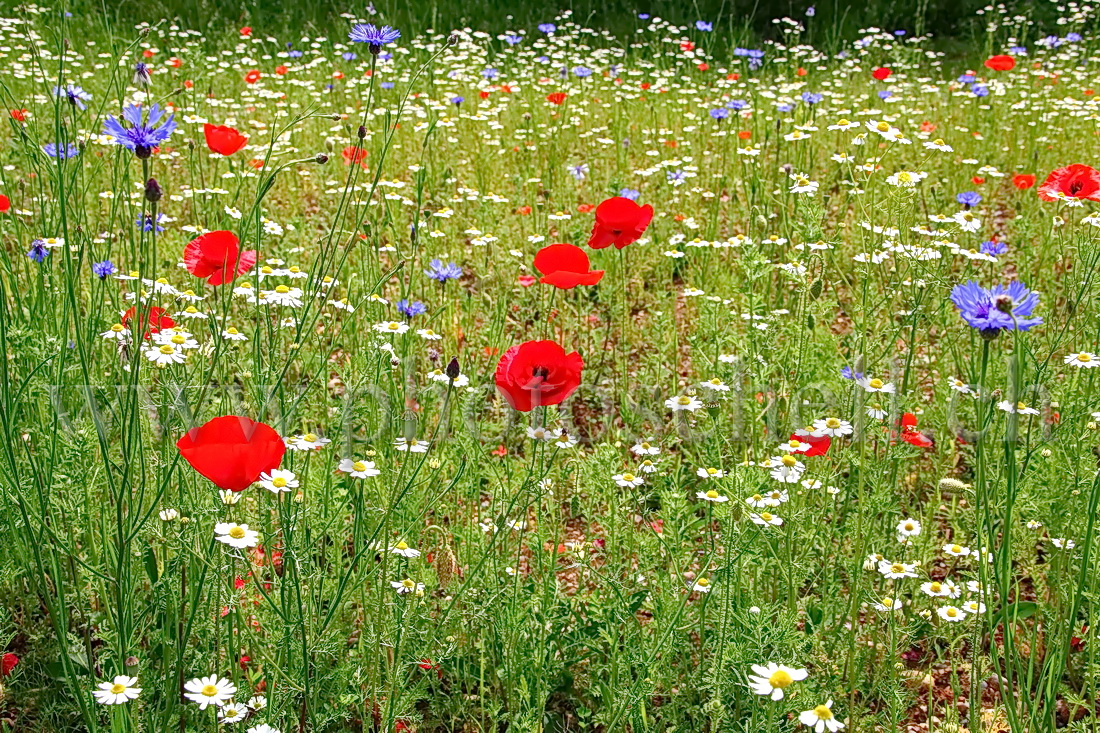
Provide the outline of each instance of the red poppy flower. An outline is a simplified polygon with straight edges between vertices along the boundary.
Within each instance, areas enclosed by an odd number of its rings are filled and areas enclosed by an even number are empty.
[[[342,156],[346,165],[357,163],[365,167],[364,161],[368,154],[367,150],[357,146],[352,145],[345,147],[342,151]]]
[[[605,271],[591,271],[589,257],[581,248],[571,244],[552,244],[539,250],[534,259],[534,268],[544,275],[539,281],[565,290],[581,285],[596,285],[602,278]]]
[[[812,430],[805,430],[805,434],[795,433],[790,436],[790,440],[796,440],[802,443],[808,444],[810,447],[802,453],[806,456],[811,457],[821,455],[825,455],[828,451],[831,444],[831,438],[826,435],[819,436],[813,435]]]
[[[911,413],[904,413],[900,421],[902,440],[914,446],[929,449],[934,448],[934,440],[920,432],[917,428],[917,417]]]
[[[184,252],[184,262],[187,270],[194,276],[207,279],[208,284],[214,286],[225,284],[252,268],[258,259],[256,250],[240,251],[238,237],[229,231],[213,231],[199,236],[186,245]]]
[[[143,339],[149,339],[152,334],[158,333],[163,329],[172,329],[175,324],[174,320],[168,316],[166,311],[162,308],[153,306],[139,315],[136,310],[136,306],[133,306],[124,313],[121,319],[122,325],[134,332],[135,328],[130,326],[132,321],[137,321],[134,326],[145,329]]]
[[[208,123],[204,125],[204,133],[207,146],[211,151],[228,157],[238,151],[248,142],[248,138],[239,133],[236,129],[226,126],[215,126]]]
[[[247,72],[244,78],[244,81],[249,84],[254,84],[260,80],[262,76],[261,72],[257,70],[251,70]]]
[[[892,69],[885,67],[879,67],[872,70],[872,75],[876,80],[883,81],[887,79],[892,73]]]
[[[529,341],[510,348],[500,359],[495,374],[496,386],[508,402],[517,410],[527,412],[538,406],[559,404],[575,391],[580,384],[584,362],[576,351],[567,354],[564,348],[552,340],[540,341]]]
[[[286,450],[283,440],[273,428],[245,417],[231,416],[216,417],[199,427],[193,428],[178,440],[176,445],[182,457],[198,472],[223,490],[242,491],[257,481],[262,473],[277,469]]]
[[[559,105],[563,104],[567,97],[567,94],[563,92],[556,92],[550,94],[546,96],[547,101],[555,105]]]
[[[1013,177],[1012,182],[1017,189],[1024,190],[1032,188],[1036,182],[1036,177],[1031,174],[1018,174]]]
[[[602,202],[596,209],[594,226],[588,245],[595,249],[601,249],[614,244],[619,250],[638,240],[645,231],[653,217],[653,208],[649,205],[641,206],[629,199],[622,197],[613,197]]]
[[[4,654],[0,660],[0,677],[4,677],[9,676],[15,667],[19,662],[18,656],[9,652]]]
[[[252,32],[252,27],[242,27],[240,30],[240,35],[245,36],[250,36]]]
[[[168,65],[174,68],[179,68],[182,66],[182,62],[178,57],[173,57],[168,60]]]
[[[1006,55],[995,55],[986,60],[983,64],[988,68],[995,71],[1007,71],[1011,70],[1015,67],[1016,63],[1013,57]]]
[[[9,197],[5,195],[0,194],[0,212],[6,212],[10,210],[11,206]]]
[[[1065,198],[1085,199],[1095,201],[1100,201],[1100,172],[1087,165],[1079,164],[1074,164],[1053,171],[1039,188],[1038,193],[1040,199],[1047,201],[1054,201]]]
[[[16,120],[23,123],[26,119],[27,109],[11,109],[10,112],[11,117]]]
[[[278,65],[274,70],[277,75],[284,75],[288,73],[288,67],[284,65]]]

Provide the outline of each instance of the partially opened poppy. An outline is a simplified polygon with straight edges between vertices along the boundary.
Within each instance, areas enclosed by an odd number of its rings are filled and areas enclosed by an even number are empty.
[[[193,428],[180,438],[176,444],[182,457],[198,472],[223,490],[242,491],[257,481],[262,473],[277,469],[286,450],[285,443],[275,430],[269,426],[246,417],[223,416],[212,419],[200,427]]]
[[[248,141],[247,137],[239,133],[236,129],[226,126],[215,126],[208,123],[204,125],[204,135],[208,148],[213,152],[226,156],[230,156],[241,149]]]
[[[1017,63],[1013,57],[1006,55],[996,55],[987,59],[983,64],[988,68],[995,71],[1005,71],[1012,70]]]
[[[129,329],[133,332],[137,330],[144,330],[143,338],[148,339],[154,334],[158,333],[163,329],[172,329],[175,325],[174,320],[168,316],[166,311],[162,308],[155,306],[145,309],[139,314],[136,306],[132,306],[121,316],[122,325]]]
[[[541,405],[558,405],[579,387],[584,363],[578,352],[566,353],[565,349],[553,340],[527,342],[510,348],[500,359],[495,374],[496,386],[511,406],[520,411],[527,412]]]
[[[934,448],[934,440],[922,433],[917,428],[917,419],[915,415],[911,413],[905,413],[900,420],[901,432],[901,438],[906,442],[917,447],[929,449]]]
[[[872,70],[872,75],[876,80],[883,81],[887,79],[892,74],[892,70],[886,67],[879,67]]]
[[[548,102],[555,105],[559,105],[563,104],[567,97],[567,94],[562,92],[557,92],[548,94],[546,98]]]
[[[540,282],[564,289],[568,289],[581,285],[594,285],[602,279],[605,271],[591,271],[589,258],[583,249],[571,244],[562,243],[545,246],[536,254],[533,265],[543,275]]]
[[[601,249],[614,244],[619,250],[638,240],[643,234],[653,218],[653,208],[649,205],[642,206],[630,199],[623,197],[613,197],[604,201],[596,208],[594,225],[588,245],[595,249]]]
[[[1041,199],[1047,201],[1054,201],[1066,198],[1083,199],[1094,201],[1100,201],[1100,172],[1085,164],[1075,164],[1052,171],[1038,190],[1038,194]]]
[[[252,268],[258,259],[256,250],[240,251],[238,238],[230,231],[213,231],[199,236],[186,245],[184,252],[184,262],[187,270],[194,276],[206,279],[208,284],[215,286],[227,283]]]

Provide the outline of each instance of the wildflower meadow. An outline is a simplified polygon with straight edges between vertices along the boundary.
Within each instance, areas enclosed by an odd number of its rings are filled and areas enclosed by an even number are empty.
[[[637,7],[613,31],[565,10],[503,30],[434,25],[435,16],[354,4],[321,23],[290,24],[252,12],[246,25],[152,17],[116,24],[108,12],[25,5],[0,9],[0,537],[0,732],[336,733],[342,731],[972,733],[1097,730],[1100,725],[1100,283],[1100,1],[979,8],[968,41],[949,47],[917,26],[851,29],[806,6],[759,29],[708,16],[673,23]]]

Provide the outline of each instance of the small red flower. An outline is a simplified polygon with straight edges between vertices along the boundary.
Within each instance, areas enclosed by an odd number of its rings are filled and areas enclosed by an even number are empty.
[[[144,339],[149,339],[152,334],[158,333],[163,329],[171,329],[176,324],[163,308],[153,306],[139,314],[136,310],[137,306],[133,306],[123,314],[121,320],[123,325],[132,331],[144,329]],[[137,328],[132,327],[131,323],[136,320],[134,324]]]
[[[498,457],[503,457],[507,455],[508,451],[504,444],[499,444],[497,448],[491,451],[491,455]]]
[[[557,105],[563,104],[566,99],[568,95],[563,92],[556,92],[550,94],[546,96],[546,100],[552,104]]]
[[[262,76],[261,71],[253,69],[247,72],[244,78],[244,81],[249,84],[254,84],[260,80]]]
[[[880,81],[884,81],[891,76],[892,72],[891,68],[883,67],[878,67],[873,70],[872,73],[873,78]]]
[[[901,431],[901,438],[906,442],[917,447],[932,449],[935,444],[933,439],[920,432],[917,428],[917,419],[915,415],[911,413],[904,413],[900,421]]]
[[[278,75],[284,75],[288,73],[288,68],[284,65],[278,65],[273,71]]]
[[[199,236],[186,245],[184,252],[184,262],[187,270],[194,276],[206,279],[209,285],[216,286],[230,282],[236,277],[251,269],[256,263],[258,253],[254,250],[240,251],[238,237],[230,231],[213,231]]]
[[[286,450],[283,440],[273,428],[245,417],[231,416],[216,417],[199,427],[193,428],[180,438],[176,444],[183,458],[199,473],[210,480],[221,489],[238,492],[247,488],[259,479],[260,474],[277,469]]]
[[[537,278],[531,275],[519,275],[517,279],[518,283],[525,288],[535,284],[538,280]]]
[[[589,213],[595,209],[595,205],[584,203],[586,204],[581,204],[577,206],[577,211],[580,213]]]
[[[534,259],[534,268],[544,275],[539,282],[563,289],[570,289],[579,285],[595,285],[603,278],[604,271],[590,271],[589,256],[580,248],[571,244],[552,244],[540,249]]]
[[[530,215],[532,212],[532,207],[528,205],[520,206],[516,211],[516,213],[523,216]]]
[[[1093,201],[1100,201],[1100,172],[1087,165],[1079,164],[1075,164],[1052,171],[1038,190],[1039,198],[1045,201],[1054,201],[1064,198],[1086,199]]]
[[[215,126],[208,123],[204,125],[204,134],[207,145],[211,151],[228,157],[238,151],[248,142],[248,138],[239,133],[236,129],[226,126]]]
[[[744,130],[738,132],[738,138],[742,140],[747,140],[751,139],[752,135],[751,131]]]
[[[240,35],[245,36],[250,36],[252,32],[252,27],[242,27],[240,30]]]
[[[0,660],[0,677],[8,677],[20,661],[16,654],[8,652],[4,654]]]
[[[10,112],[10,116],[17,121],[24,122],[26,119],[27,109],[11,109]]]
[[[1031,174],[1018,174],[1013,177],[1012,182],[1017,189],[1024,190],[1032,188],[1036,182],[1036,177]]]
[[[981,185],[985,183],[985,177],[974,176],[971,180],[974,185]]]
[[[983,64],[988,68],[995,71],[1007,71],[1012,70],[1017,63],[1013,57],[1006,55],[996,55],[987,59]]]
[[[796,76],[801,77],[802,77],[806,76],[808,72],[807,72],[805,68],[801,67],[799,67],[796,71]]]
[[[579,387],[584,363],[578,352],[566,353],[565,349],[554,341],[529,341],[510,348],[500,359],[495,374],[496,386],[511,406],[520,411],[527,412],[538,406],[560,404]]]
[[[597,208],[595,214],[595,221],[589,242],[589,246],[595,249],[601,249],[614,244],[619,250],[638,240],[645,231],[653,217],[653,208],[649,204],[642,206],[629,199],[622,197],[613,197],[602,202]]]
[[[365,167],[365,160],[369,152],[365,149],[354,145],[346,146],[342,151],[342,156],[346,165],[359,164]]]
[[[0,194],[0,213],[4,213],[9,211],[11,207],[10,200],[8,196]]]
[[[178,57],[173,57],[168,60],[168,65],[174,68],[179,68],[182,66],[182,62]]]

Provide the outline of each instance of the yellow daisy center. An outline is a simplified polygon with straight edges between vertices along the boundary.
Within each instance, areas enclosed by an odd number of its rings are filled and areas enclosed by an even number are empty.
[[[228,535],[235,539],[242,539],[245,535],[245,530],[239,526],[234,526],[229,530]]]
[[[706,496],[710,499],[715,499],[719,497],[719,496],[718,492],[712,489],[706,492]]]
[[[122,693],[127,689],[123,684],[114,683],[110,689],[110,692],[117,695]]]
[[[794,680],[789,673],[784,670],[780,669],[772,673],[768,680],[772,687],[776,688],[783,689],[792,684]]]
[[[201,689],[201,694],[208,697],[215,697],[218,693],[218,688],[213,685],[206,685]]]
[[[832,718],[833,714],[830,708],[823,704],[816,706],[813,710],[814,714],[818,717],[819,720],[827,720]]]

